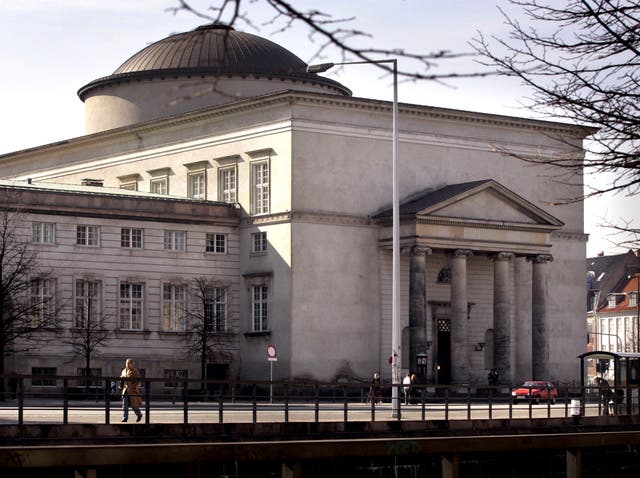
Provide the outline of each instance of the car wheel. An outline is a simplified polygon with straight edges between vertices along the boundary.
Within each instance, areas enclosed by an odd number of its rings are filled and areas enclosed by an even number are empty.
[[[540,400],[540,397],[537,395],[533,397],[533,403],[535,404],[539,404]]]
[[[512,398],[513,404],[517,404],[518,401],[517,398],[513,398],[513,400]]]

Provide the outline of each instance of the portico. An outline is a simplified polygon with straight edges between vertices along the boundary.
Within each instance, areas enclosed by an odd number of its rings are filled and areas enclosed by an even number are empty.
[[[409,261],[409,305],[402,351],[404,368],[414,373],[416,369],[416,354],[426,352],[428,359],[427,382],[439,384],[486,383],[487,371],[498,370],[500,383],[511,383],[522,376],[538,379],[546,378],[548,359],[548,263],[552,260],[550,234],[562,226],[562,222],[493,180],[486,180],[448,186],[419,194],[401,203],[401,252]],[[530,350],[530,370],[515,370],[514,351],[516,347]],[[390,243],[386,210],[374,216],[382,224],[380,246],[387,249]],[[527,322],[516,327],[516,307],[527,310]],[[516,284],[527,284],[528,292],[519,294]]]

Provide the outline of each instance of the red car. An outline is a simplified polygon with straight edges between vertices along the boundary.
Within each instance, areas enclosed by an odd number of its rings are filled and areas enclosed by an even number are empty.
[[[530,399],[534,401],[534,403],[539,403],[541,399],[545,401],[549,400],[553,403],[555,403],[558,396],[558,392],[555,386],[551,382],[545,381],[525,381],[520,387],[516,388],[512,391],[512,395],[513,403],[517,403],[519,399],[525,400]]]

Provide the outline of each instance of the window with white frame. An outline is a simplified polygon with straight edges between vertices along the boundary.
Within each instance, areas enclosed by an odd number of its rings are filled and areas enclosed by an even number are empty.
[[[188,173],[188,197],[195,199],[206,199],[206,173],[203,169],[203,171],[197,171]]]
[[[629,296],[629,307],[637,307],[638,303],[638,293],[636,292],[631,292]]]
[[[52,377],[57,376],[57,368],[53,367],[31,367],[31,374],[33,377],[31,382],[33,386],[56,386],[56,379]]]
[[[46,327],[53,326],[56,318],[56,280],[48,278],[35,278],[30,281],[31,309],[31,325],[34,327]]]
[[[184,331],[186,328],[187,289],[186,285],[166,283],[163,285],[162,318],[162,328],[166,331]]]
[[[252,253],[262,253],[267,252],[267,232],[258,232],[256,233],[252,233],[251,238],[252,236]]]
[[[222,254],[227,254],[227,238],[226,234],[218,233],[206,233],[206,252],[210,252]]]
[[[55,223],[41,222],[34,222],[33,225],[33,242],[39,244],[55,244]]]
[[[96,326],[100,324],[101,316],[101,281],[82,279],[75,280],[75,326],[81,328],[92,324]]]
[[[160,178],[154,178],[150,180],[150,192],[156,194],[167,195],[169,194],[168,183],[168,177],[162,177]]]
[[[615,308],[616,306],[616,296],[612,294],[608,296],[608,300],[607,307],[610,308]]]
[[[164,249],[174,251],[186,251],[186,231],[180,231],[164,230]]]
[[[252,327],[252,332],[260,332],[267,331],[268,307],[268,286],[264,283],[259,285],[253,285],[251,289]]]
[[[143,249],[143,229],[139,228],[121,228],[121,248],[126,248]]]
[[[99,226],[93,225],[77,225],[76,240],[76,245],[88,246],[92,246],[96,247],[99,246],[99,233],[100,231]]]
[[[228,203],[233,203],[237,202],[237,183],[236,176],[237,174],[235,165],[233,166],[219,169],[219,200]]]
[[[119,328],[126,330],[142,330],[144,307],[144,296],[143,298],[144,287],[142,283],[120,282],[119,307]]]
[[[225,332],[227,328],[227,322],[226,318],[227,314],[227,289],[223,287],[207,287],[205,290],[204,312],[205,326],[207,331],[212,332]]]
[[[270,212],[270,187],[269,163],[266,159],[265,161],[258,161],[251,163],[252,197],[252,214],[266,214]]]

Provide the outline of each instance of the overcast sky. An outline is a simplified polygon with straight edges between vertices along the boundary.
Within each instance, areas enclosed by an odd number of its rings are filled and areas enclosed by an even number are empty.
[[[129,57],[147,45],[174,33],[190,30],[208,21],[185,12],[176,15],[166,10],[179,2],[172,0],[0,0],[0,15],[0,154],[83,135],[84,129],[84,106],[77,96],[77,90],[90,81],[110,74]],[[460,52],[470,50],[466,43],[481,29],[486,36],[504,33],[506,28],[496,5],[506,2],[497,0],[383,0],[291,0],[293,4],[322,10],[341,18],[357,17],[346,26],[373,34],[371,44],[381,48],[402,48],[408,51],[423,52],[444,49]],[[399,84],[399,101],[404,102],[526,117],[532,116],[521,105],[528,92],[515,80],[490,78],[451,82],[447,85],[425,82]],[[587,202],[585,209],[585,231],[592,235],[586,249],[590,257],[603,250],[606,254],[626,252],[607,241],[606,231],[597,226],[603,219],[630,218],[640,210],[640,198],[618,196]],[[278,26],[265,24],[271,15],[261,3],[243,0],[256,28],[239,25],[238,29],[262,36],[282,45],[308,63],[320,45],[309,40],[307,31],[300,27],[277,33]],[[350,88],[356,96],[390,100],[392,96],[391,81],[368,65],[353,65],[328,75]],[[441,70],[462,70],[477,67],[468,58],[451,65],[441,64]],[[312,62],[340,61],[335,50]],[[213,1],[193,0],[192,4],[204,10]]]

